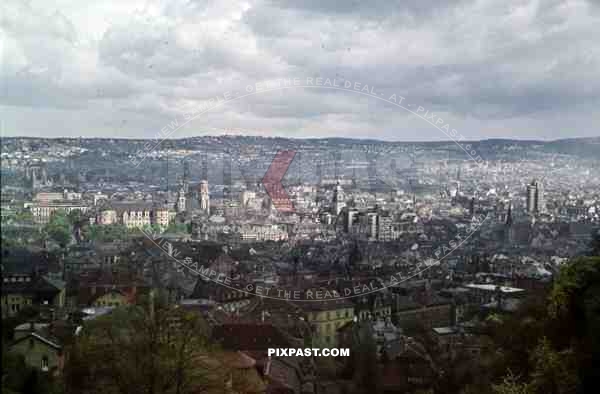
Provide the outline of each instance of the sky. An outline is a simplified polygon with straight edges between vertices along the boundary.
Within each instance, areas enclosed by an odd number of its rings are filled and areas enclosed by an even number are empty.
[[[231,95],[238,97],[183,123],[169,138],[209,135],[238,134],[265,136],[371,138],[396,141],[427,141],[450,139],[422,115],[431,113],[469,140],[493,138],[541,139],[599,136],[600,116],[600,0],[242,0],[114,0],[3,0],[0,4],[0,136],[156,138],[158,132],[213,98]],[[366,85],[381,98],[404,97],[404,108],[374,97],[341,89],[296,87],[246,95],[258,82],[292,79],[320,78]]]

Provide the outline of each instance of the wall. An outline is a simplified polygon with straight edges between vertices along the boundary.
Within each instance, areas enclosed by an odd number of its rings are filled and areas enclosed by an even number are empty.
[[[42,363],[42,359],[45,355],[48,359],[48,365],[50,372],[55,368],[62,369],[62,356],[58,350],[44,343],[41,340],[30,337],[20,341],[11,347],[10,351],[21,354],[25,357],[25,362],[30,366],[41,369]]]

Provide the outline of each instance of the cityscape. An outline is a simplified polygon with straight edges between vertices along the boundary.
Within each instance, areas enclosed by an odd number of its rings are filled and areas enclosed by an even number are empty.
[[[144,141],[69,139],[5,138],[2,143],[3,318],[15,318],[33,307],[38,313],[31,332],[27,322],[15,327],[15,336],[35,335],[49,349],[42,367],[59,374],[69,338],[54,337],[57,326],[73,335],[90,321],[113,315],[118,309],[156,297],[162,303],[200,315],[212,331],[211,338],[221,345],[229,358],[241,351],[253,358],[252,365],[274,368],[266,354],[272,339],[280,348],[310,341],[311,347],[356,347],[356,332],[372,336],[375,359],[382,369],[379,383],[389,390],[411,390],[430,386],[441,369],[432,359],[451,360],[468,352],[473,363],[490,345],[486,328],[492,316],[515,314],[526,299],[548,289],[557,273],[571,260],[590,253],[600,227],[600,157],[594,154],[600,146],[599,138],[535,142],[492,140],[469,143],[490,158],[479,164],[465,155],[456,143],[392,143],[356,140],[297,140],[232,137],[223,136],[166,141],[137,168],[130,162]],[[289,365],[283,356],[277,374],[294,374],[298,392],[329,390],[319,361],[307,356]],[[283,378],[262,373],[256,378],[265,387],[289,383]],[[434,355],[423,342],[425,335],[444,351]],[[31,362],[40,356],[25,349],[25,359]],[[284,192],[270,192],[271,186],[279,181]],[[329,384],[342,386],[337,375]]]
[[[593,37],[600,36],[600,5],[594,0],[331,1],[263,0],[131,0],[127,1],[9,0],[0,3],[0,162],[2,394],[582,394],[596,392],[600,370],[600,138],[598,127],[600,51]]]

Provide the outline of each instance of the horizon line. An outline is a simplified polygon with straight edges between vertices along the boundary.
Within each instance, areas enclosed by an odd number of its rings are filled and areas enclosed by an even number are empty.
[[[49,137],[35,136],[0,136],[0,139],[28,139],[57,140],[61,139],[68,140],[118,140],[141,141],[153,140],[172,141],[180,141],[188,139],[211,138],[253,138],[266,140],[271,139],[278,139],[306,141],[344,140],[355,141],[389,143],[404,143],[408,144],[431,143],[457,143],[452,139],[428,140],[386,140],[374,138],[346,137],[295,137],[273,136],[261,136],[249,134],[207,134],[203,135],[175,138],[162,138],[120,137],[78,136],[80,137],[64,136]],[[551,139],[538,139],[516,138],[515,137],[505,138],[498,137],[477,139],[465,139],[460,142],[510,141],[519,142],[544,143],[579,140],[589,140],[600,139],[600,135],[596,136],[582,137],[574,137]]]

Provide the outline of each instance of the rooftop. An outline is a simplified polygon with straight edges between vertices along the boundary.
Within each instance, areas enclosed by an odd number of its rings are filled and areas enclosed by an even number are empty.
[[[503,293],[517,293],[525,291],[524,289],[517,288],[505,286],[500,286],[493,284],[468,284],[463,286],[466,288],[475,289],[485,291],[494,292],[498,290]]]

